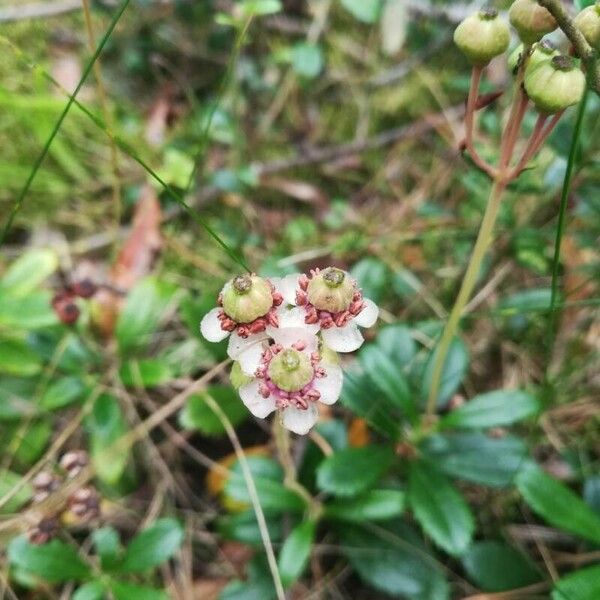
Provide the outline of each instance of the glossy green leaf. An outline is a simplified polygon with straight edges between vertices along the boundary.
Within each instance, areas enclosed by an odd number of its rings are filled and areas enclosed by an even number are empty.
[[[116,443],[127,431],[127,425],[118,401],[115,397],[103,393],[96,400],[90,415],[86,421],[86,425],[91,437],[90,447],[92,460],[98,476],[101,480],[109,485],[116,485],[125,470],[129,457],[129,453],[125,451]]]
[[[36,374],[42,369],[42,360],[37,354],[21,341],[15,340],[0,339],[0,373],[10,375],[28,377]]]
[[[170,368],[163,361],[156,359],[141,359],[139,360],[131,360],[123,363],[119,371],[119,376],[124,385],[131,387],[136,387],[149,388],[165,384],[172,380],[173,376]]]
[[[533,563],[519,551],[502,541],[485,540],[473,544],[462,558],[463,565],[470,578],[477,586],[486,591],[498,592],[527,586],[541,580],[541,575]]]
[[[161,564],[170,559],[177,553],[184,539],[184,532],[182,526],[177,520],[170,518],[164,518],[157,521],[152,525],[136,535],[127,546],[122,560],[117,571],[124,573],[133,573],[144,572]]]
[[[372,487],[389,468],[392,463],[394,454],[391,448],[383,446],[368,446],[361,448],[349,448],[339,451],[328,457],[321,463],[317,471],[317,485],[321,490],[339,496],[351,496],[356,495]]]
[[[97,581],[93,581],[83,585],[77,589],[73,595],[71,600],[104,600],[105,596],[105,589],[102,583]]]
[[[242,0],[240,8],[243,16],[247,18],[251,16],[261,16],[273,14],[280,12],[283,9],[280,0]]]
[[[450,433],[442,435],[434,435],[425,440],[421,446],[422,451],[438,468],[449,476],[493,487],[503,487],[511,485],[520,468],[524,465],[527,455],[527,449],[523,441],[513,436],[505,436],[501,438],[492,438],[482,433],[474,432],[470,433]]]
[[[368,257],[362,259],[351,268],[351,274],[357,281],[363,292],[364,296],[378,303],[388,288],[389,282],[389,269],[385,263],[378,259],[373,257]],[[358,4],[367,5],[372,0],[359,0]]]
[[[463,498],[453,485],[436,469],[422,462],[415,462],[410,465],[408,495],[408,499],[415,517],[425,531],[434,541],[438,545],[451,555],[459,556],[466,551],[471,542],[475,526],[474,519],[469,507]]]
[[[387,528],[379,527],[367,530],[359,526],[350,527],[345,524],[340,533],[340,542],[344,553],[355,570],[366,584],[391,596],[413,600],[449,600],[449,587],[435,559],[429,555],[413,532],[401,523],[391,522]]]
[[[55,252],[47,249],[40,249],[38,250],[30,250],[14,262],[8,270],[0,280],[0,291],[9,293],[13,296],[25,296],[34,290],[48,277],[58,268],[58,259]]]
[[[101,560],[102,566],[105,570],[110,569],[116,565],[119,556],[122,550],[119,535],[115,529],[109,526],[106,526],[101,528],[97,529],[92,532],[92,538],[96,552]]]
[[[295,511],[302,511],[305,507],[304,501],[295,493],[283,485],[283,473],[280,466],[274,461],[265,457],[249,456],[247,460],[257,491],[262,510],[273,513],[283,512],[288,510]],[[226,494],[235,500],[250,504],[250,500],[246,483],[240,463],[236,461],[231,469],[231,474],[227,482],[225,490]]]
[[[69,376],[58,379],[50,384],[40,398],[39,405],[41,409],[50,411],[65,407],[81,399],[86,389],[84,384],[81,378],[76,376]]]
[[[583,495],[587,504],[600,516],[600,475],[594,475],[596,476],[587,477],[585,481]]]
[[[219,600],[275,600],[276,594],[270,572],[267,564],[263,557],[259,555],[252,559],[248,565],[247,570],[247,575],[245,580],[233,580],[223,589],[219,595]]]
[[[477,396],[462,406],[451,412],[440,421],[440,428],[449,428],[453,427],[469,429],[488,428],[508,425],[534,415],[539,411],[540,407],[538,400],[532,395],[522,391],[498,390]]]
[[[110,584],[111,590],[115,600],[169,600],[169,597],[165,591],[160,590],[146,586],[119,581],[115,581]]]
[[[207,388],[205,392],[190,396],[186,405],[180,414],[180,424],[187,429],[196,429],[207,435],[223,435],[225,431],[222,423],[205,401],[206,396],[213,398],[224,412],[235,427],[248,417],[248,411],[241,401],[237,392],[231,386],[215,385]]]
[[[405,495],[403,491],[387,489],[368,490],[364,495],[349,499],[329,501],[325,506],[324,516],[330,519],[350,522],[387,520],[399,516],[404,511],[405,501]]]
[[[379,17],[382,5],[382,0],[341,0],[342,5],[357,19],[366,23],[375,23]]]
[[[548,475],[536,465],[532,463],[520,471],[516,478],[516,486],[527,504],[540,516],[553,526],[600,544],[600,518],[582,499],[566,486]]]
[[[263,548],[263,542],[254,510],[251,508],[248,510],[237,514],[221,517],[218,521],[218,532],[223,539],[233,540],[259,548]],[[267,521],[267,527],[271,541],[276,542],[282,538],[282,525],[280,519],[269,518]]]
[[[403,368],[410,364],[414,359],[417,351],[416,344],[411,334],[410,329],[403,325],[398,324],[394,324],[383,327],[378,334],[375,342],[383,351],[392,363],[398,368]]]
[[[0,508],[0,513],[14,513],[30,499],[33,493],[32,487],[27,483],[15,496]],[[17,473],[4,469],[0,471],[0,498],[2,498],[12,490],[15,486],[21,482],[22,476]]]
[[[600,565],[595,565],[574,572],[560,579],[555,585],[552,595],[552,600],[598,600],[600,597]]]
[[[291,56],[293,69],[297,74],[307,78],[313,78],[318,76],[321,72],[323,68],[323,55],[319,46],[312,44],[301,42],[293,46]]]
[[[314,541],[316,526],[315,522],[307,520],[301,523],[294,528],[286,539],[280,551],[278,563],[279,570],[283,585],[287,587],[297,580],[302,574],[310,556],[312,545]]]
[[[38,292],[33,292],[23,297],[19,296],[14,296],[0,292],[0,327],[24,330],[34,330],[53,326],[59,323],[58,317],[52,307],[51,302],[51,295],[49,292],[42,291]]]
[[[29,543],[25,537],[17,537],[8,546],[8,556],[10,563],[14,566],[19,567],[52,583],[71,581],[80,581],[86,579],[91,574],[91,569],[80,557],[76,549],[72,546],[56,539],[44,545],[34,545]]]
[[[143,349],[149,344],[152,335],[156,330],[164,315],[171,305],[175,294],[174,286],[159,281],[154,278],[147,278],[140,282],[129,294],[117,321],[115,333],[122,354],[127,355],[131,352]]]
[[[469,363],[469,356],[467,348],[460,338],[455,338],[450,345],[443,367],[437,401],[438,408],[446,405],[454,393],[458,390],[467,371]],[[437,349],[431,354],[426,366],[423,378],[423,387],[422,398],[426,399],[428,395],[431,383],[436,354],[437,356]]]

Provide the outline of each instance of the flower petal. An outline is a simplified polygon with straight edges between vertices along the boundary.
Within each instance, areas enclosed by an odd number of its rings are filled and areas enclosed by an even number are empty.
[[[221,309],[217,307],[208,312],[203,318],[200,324],[200,330],[203,337],[210,342],[218,342],[223,340],[230,333],[221,328],[221,323],[218,318]]]
[[[235,333],[231,335],[228,345],[228,355],[234,360],[238,361],[243,372],[248,375],[254,375],[255,372],[259,365],[264,348],[262,343],[268,338],[265,333],[251,335],[247,338],[242,338]]]
[[[377,320],[379,312],[379,309],[375,303],[369,299],[365,299],[363,308],[361,311],[354,319],[357,325],[367,328],[373,326]]]
[[[309,353],[315,352],[317,350],[318,340],[315,334],[304,327],[297,327],[275,328],[268,327],[267,332],[274,340],[277,343],[285,347],[289,347],[299,341],[304,342],[306,346],[305,351]]]
[[[265,399],[260,393],[258,380],[255,380],[250,383],[240,387],[239,390],[240,398],[252,414],[259,418],[264,418],[274,411],[276,407],[274,398],[272,395]]]
[[[338,399],[341,392],[343,381],[343,371],[339,366],[335,365],[321,363],[320,366],[324,368],[326,372],[326,377],[315,379],[314,386],[321,394],[319,401],[329,405],[334,404]]]
[[[277,280],[274,278],[271,279],[276,288],[283,296],[286,303],[292,305],[296,305],[296,291],[298,288],[298,280],[301,274],[297,273],[295,274],[291,274]]]
[[[311,429],[318,419],[318,410],[315,403],[310,403],[306,410],[301,410],[291,406],[284,409],[283,412],[283,426],[292,431],[300,435],[305,435]]]
[[[288,328],[292,327],[299,328],[303,328],[311,332],[316,334],[320,327],[320,324],[306,324],[305,320],[306,312],[303,307],[296,307],[290,308],[284,307],[280,307],[277,313],[279,321],[279,328]]]
[[[364,340],[354,320],[350,320],[344,327],[333,327],[322,330],[322,335],[324,343],[331,349],[337,352],[351,352],[359,348],[362,344]]]

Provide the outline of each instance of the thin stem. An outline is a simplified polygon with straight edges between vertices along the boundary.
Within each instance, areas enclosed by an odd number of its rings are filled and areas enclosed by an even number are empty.
[[[121,189],[119,169],[118,149],[113,137],[110,137],[111,167],[112,165],[113,184],[112,195],[114,219],[115,241],[117,241],[121,218]],[[100,57],[93,64],[94,75],[96,82],[99,99],[104,121],[108,130],[114,131],[114,124],[103,80]],[[85,21],[90,51],[94,51],[96,43],[90,7],[90,0],[82,0]]]
[[[549,335],[550,342],[547,346],[549,353],[554,344],[556,325],[558,315],[557,304],[559,278],[558,273],[560,262],[561,246],[564,233],[566,211],[571,184],[581,133],[583,120],[589,96],[589,89],[587,86],[578,107],[574,130],[570,146],[567,164],[562,187],[553,259],[551,291]]]
[[[543,135],[544,130],[544,126],[547,120],[548,116],[543,114],[539,114],[534,128],[527,144],[519,161],[512,172],[515,174],[519,174],[527,164],[534,154],[538,139]]]
[[[436,357],[433,369],[426,410],[428,421],[435,412],[443,369],[449,348],[458,328],[463,311],[470,297],[477,280],[483,259],[492,239],[493,230],[498,214],[502,196],[507,184],[506,178],[498,178],[494,182],[469,263],[462,282],[460,290],[448,319],[436,351]]]

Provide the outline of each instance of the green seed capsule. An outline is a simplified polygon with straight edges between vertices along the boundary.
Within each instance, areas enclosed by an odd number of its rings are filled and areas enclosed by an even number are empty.
[[[596,2],[594,6],[587,7],[576,16],[574,21],[576,26],[578,27],[590,45],[596,50],[600,50],[600,2]]]
[[[556,21],[550,12],[539,4],[536,0],[515,0],[510,9],[509,14],[509,18],[510,22],[516,30],[521,40],[525,44],[530,45],[539,40],[545,35],[555,30],[558,27]]]
[[[223,289],[222,296],[222,304],[225,314],[238,323],[250,323],[256,319],[267,314],[273,305],[272,291],[269,283],[265,280],[257,276],[245,274],[236,277],[227,283]]]
[[[531,52],[527,61],[527,69],[531,68],[540,62],[559,55],[559,52],[554,45],[548,40],[544,39],[534,44]],[[523,43],[521,44],[509,55],[508,64],[511,71],[515,72],[519,64],[519,60],[524,49]]]
[[[495,57],[505,52],[510,40],[510,32],[506,23],[498,17],[497,11],[490,9],[485,9],[466,18],[459,24],[454,33],[454,40],[456,44],[467,57],[472,64],[478,66],[485,66]]]
[[[524,83],[525,89],[529,97],[534,103],[538,111],[544,114],[554,114],[563,110],[570,106],[578,103],[582,96],[586,85],[585,77],[579,69],[576,62],[573,58],[561,55],[540,62],[530,69],[526,70]]]
[[[350,276],[343,270],[332,267],[328,267],[312,277],[308,285],[307,292],[309,302],[319,310],[326,311],[333,313],[338,313],[346,310],[350,307],[355,291],[354,283]]]
[[[304,353],[292,348],[288,348],[275,355],[271,360],[268,369],[268,374],[272,381],[278,388],[287,392],[296,392],[302,390],[307,384],[311,382],[314,376],[314,371],[309,357]]]

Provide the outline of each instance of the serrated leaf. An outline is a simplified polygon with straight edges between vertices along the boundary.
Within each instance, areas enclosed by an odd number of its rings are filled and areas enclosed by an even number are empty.
[[[40,399],[39,405],[41,409],[50,411],[62,408],[80,399],[83,395],[86,389],[84,384],[80,377],[74,376],[66,376],[55,381],[45,390]]]
[[[399,516],[403,512],[405,504],[405,493],[398,490],[381,489],[368,491],[364,495],[351,499],[335,500],[327,503],[324,508],[324,514],[328,519],[352,522],[363,521],[374,521],[387,520]]]
[[[442,472],[453,477],[493,487],[503,487],[511,485],[519,470],[523,467],[527,454],[527,449],[523,441],[513,436],[507,436],[500,438],[492,438],[478,432],[471,433],[457,433],[429,436],[422,445],[421,450]]]
[[[598,600],[600,597],[600,565],[597,565],[579,570],[564,577],[557,582],[552,593],[552,600]]]
[[[497,592],[523,587],[541,580],[541,575],[533,563],[519,551],[504,542],[491,540],[487,540],[474,543],[462,558],[463,565],[471,580],[479,587],[486,591]]]
[[[423,462],[413,462],[410,467],[409,476],[408,499],[416,519],[425,531],[434,541],[438,545],[453,556],[459,556],[465,552],[470,545],[475,526],[474,519],[469,507],[463,498],[453,485],[439,471]]]
[[[80,581],[86,579],[91,573],[90,567],[82,560],[74,547],[58,540],[54,540],[44,545],[34,545],[29,543],[25,537],[17,537],[8,546],[8,557],[11,564],[52,583],[58,583],[68,581]]]
[[[317,470],[317,484],[320,490],[340,496],[351,496],[356,495],[370,488],[388,469],[392,463],[394,454],[391,448],[382,446],[369,446],[362,448],[349,448],[341,450],[326,458],[319,466]]]
[[[165,518],[157,521],[152,525],[136,535],[127,546],[122,560],[117,571],[124,573],[133,573],[144,572],[161,564],[173,557],[183,543],[184,533],[182,526],[177,520],[170,518]]]
[[[440,428],[447,428],[454,427],[467,429],[488,428],[509,425],[539,412],[540,404],[534,396],[522,391],[498,390],[477,396],[462,406],[446,415],[440,422]]]
[[[600,518],[583,500],[567,487],[545,473],[536,464],[529,464],[516,476],[516,486],[526,502],[536,513],[552,525],[591,541],[600,543]]]
[[[25,296],[34,290],[49,276],[55,271],[58,266],[58,259],[55,252],[47,249],[41,249],[37,250],[32,250],[28,252],[15,261],[0,280],[0,291],[6,292],[15,297]]]
[[[302,574],[308,561],[315,535],[316,527],[315,522],[310,520],[301,523],[292,530],[282,546],[279,556],[278,564],[279,570],[283,585],[287,587],[297,580]]]

